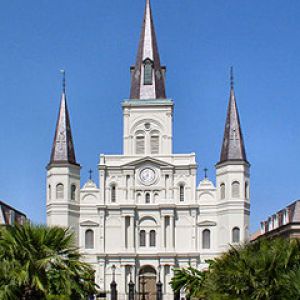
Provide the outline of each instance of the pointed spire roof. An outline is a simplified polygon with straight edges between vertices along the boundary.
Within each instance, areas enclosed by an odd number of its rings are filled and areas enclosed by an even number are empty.
[[[62,92],[59,112],[56,127],[55,133],[49,165],[54,164],[63,164],[67,163],[71,164],[78,165],[76,161],[75,153],[72,136],[70,122],[69,114],[67,106],[66,94],[65,87],[65,73],[66,72],[62,71],[63,75],[63,87]]]
[[[224,136],[223,141],[220,158],[220,163],[228,161],[243,161],[247,163],[247,160],[245,148],[239,116],[234,90],[233,69],[231,67],[231,83],[229,103],[227,111],[227,116],[225,126]]]
[[[135,66],[131,68],[131,84],[130,99],[166,99],[165,86],[165,67],[161,67],[153,20],[150,2],[150,0],[146,0],[146,4],[143,23],[142,28],[138,50],[136,62]],[[148,62],[152,67],[152,74],[150,76],[150,82],[145,82],[144,77],[144,67]]]

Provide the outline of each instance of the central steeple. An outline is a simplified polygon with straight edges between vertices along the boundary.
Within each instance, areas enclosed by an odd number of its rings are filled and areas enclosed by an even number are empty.
[[[130,99],[140,99],[144,100],[149,99],[166,99],[165,86],[165,67],[160,66],[160,60],[156,38],[152,14],[150,0],[146,0],[146,4],[143,23],[135,66],[131,67],[131,84]]]

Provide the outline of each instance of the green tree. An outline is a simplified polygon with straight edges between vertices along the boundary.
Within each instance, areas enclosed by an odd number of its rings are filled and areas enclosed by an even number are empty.
[[[200,299],[210,299],[215,300],[222,299],[241,300],[246,299],[261,300],[268,299],[277,300],[300,299],[300,244],[299,240],[275,239],[273,240],[260,240],[243,246],[231,247],[229,251],[213,261],[209,262],[209,266],[208,270],[195,272],[192,268],[175,270],[175,275],[170,283],[175,291],[183,289],[190,295]]]
[[[53,299],[85,299],[88,295],[96,292],[96,286],[93,279],[94,273],[93,269],[87,264],[81,261],[81,257],[78,251],[74,246],[74,236],[69,230],[58,227],[47,227],[43,225],[32,225],[28,223],[23,226],[18,225],[5,227],[1,228],[0,233],[0,299],[7,300],[22,299],[26,300],[45,299],[49,297]]]

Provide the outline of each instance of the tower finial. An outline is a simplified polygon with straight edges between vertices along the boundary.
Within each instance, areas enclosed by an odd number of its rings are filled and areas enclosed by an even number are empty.
[[[203,170],[204,172],[204,178],[207,179],[208,178],[207,174],[208,170],[209,169],[205,167]]]
[[[93,170],[91,168],[89,171],[89,180],[92,180],[92,176]]]
[[[233,66],[231,66],[230,71],[230,85],[231,89],[234,89],[234,79]]]
[[[62,91],[65,95],[66,89],[66,82],[65,73],[66,73],[64,69],[61,69],[60,71],[62,74]]]

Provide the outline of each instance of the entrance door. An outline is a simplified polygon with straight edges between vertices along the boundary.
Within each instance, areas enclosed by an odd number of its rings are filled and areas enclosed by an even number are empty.
[[[140,270],[139,277],[139,300],[156,300],[156,272],[154,268],[150,266],[145,266]]]

